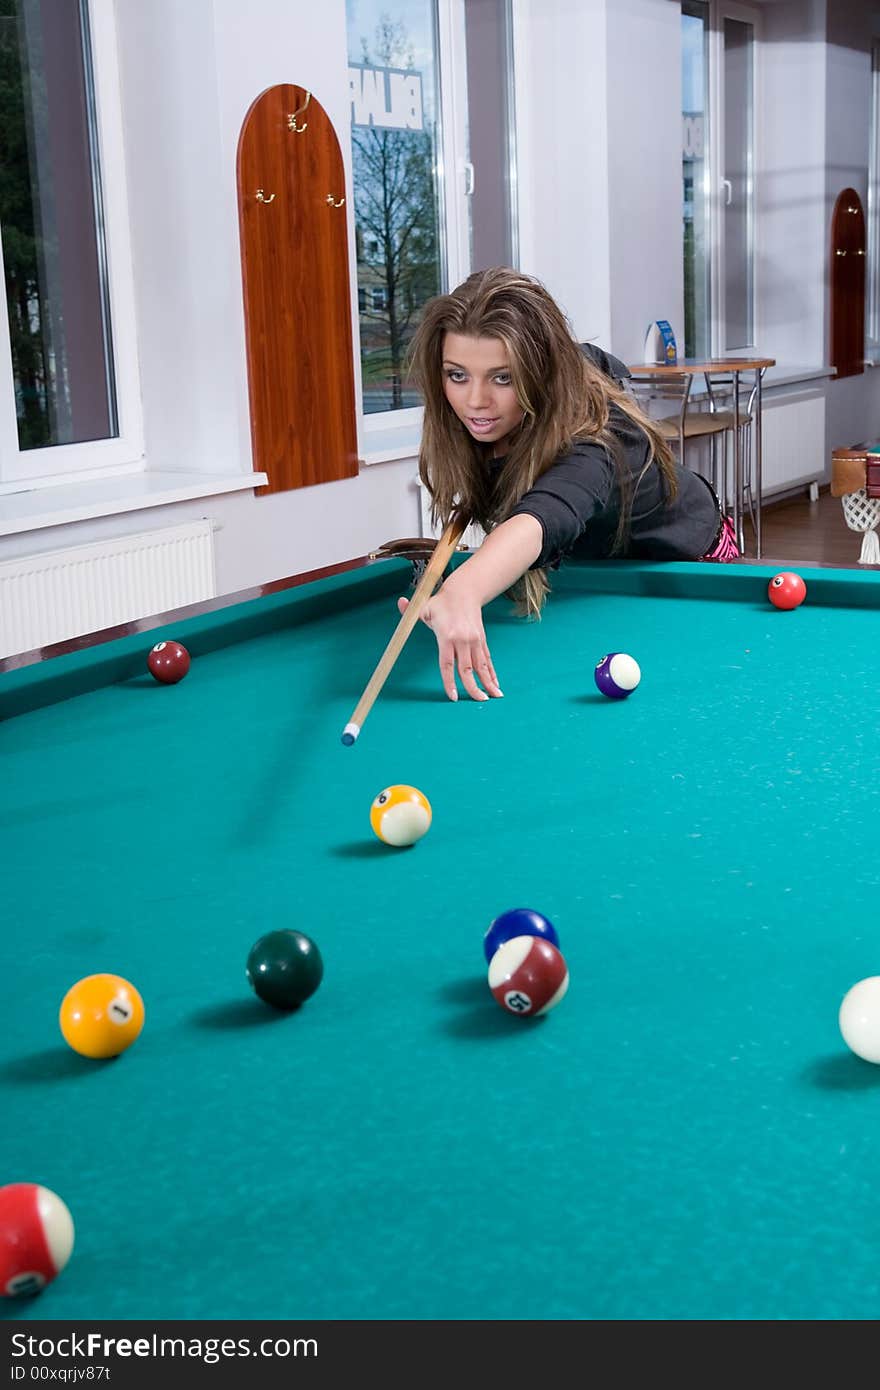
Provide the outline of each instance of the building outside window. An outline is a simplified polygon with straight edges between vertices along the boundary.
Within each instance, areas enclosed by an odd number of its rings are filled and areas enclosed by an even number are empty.
[[[4,176],[0,183],[0,220],[2,224],[7,317],[10,337],[19,447],[24,450],[111,436],[116,432],[116,409],[100,215],[100,177],[93,138],[94,118],[87,61],[89,28],[77,0],[0,0],[0,135]]]
[[[131,461],[135,445],[123,437],[107,243],[108,210],[105,199],[95,93],[93,36],[88,0],[0,0],[0,234],[2,238],[3,280],[0,314],[5,310],[6,334],[0,328],[0,488],[10,492],[27,484]],[[120,144],[119,117],[111,98],[106,104]],[[114,49],[106,18],[101,48],[109,53]]]
[[[348,0],[349,66],[352,100],[352,146],[358,285],[366,291],[366,309],[360,313],[361,366],[365,414],[418,404],[418,396],[403,381],[405,353],[417,322],[417,308],[442,290],[441,249],[441,190],[437,172],[441,157],[438,44],[433,0],[412,0],[395,6],[395,17],[389,15],[386,0]]]

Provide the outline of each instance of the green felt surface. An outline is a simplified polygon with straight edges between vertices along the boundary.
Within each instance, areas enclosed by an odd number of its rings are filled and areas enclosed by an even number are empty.
[[[767,603],[765,567],[604,565],[560,572],[542,623],[519,622],[502,598],[486,615],[503,701],[444,700],[432,634],[417,627],[352,749],[339,736],[394,626],[410,567],[398,561],[0,676],[0,754],[4,771],[0,1180],[44,1182],[68,1202],[78,1233],[70,1266],[37,1300],[3,1303],[3,1316],[29,1319],[874,1319],[880,1307],[880,1069],[855,1058],[840,1040],[836,1011],[849,985],[880,970],[876,828],[879,783],[880,595],[874,574],[807,570],[808,602],[791,614]],[[512,1019],[486,987],[481,935],[494,915],[510,906],[535,906],[555,922],[572,977],[568,996],[545,1020]],[[68,1050],[56,1025],[59,1002],[74,980],[102,970],[135,982],[147,1006],[143,1035],[119,1060],[91,1063]],[[296,927],[319,942],[325,974],[318,992],[294,1015],[274,1013],[249,992],[244,963],[255,939],[276,927]],[[371,799],[396,781],[418,785],[434,807],[430,833],[410,850],[385,847],[370,832]],[[607,650],[629,651],[643,667],[640,689],[620,703],[600,697],[592,668]],[[160,634],[185,641],[195,658],[181,685],[161,688],[144,672],[145,651]]]

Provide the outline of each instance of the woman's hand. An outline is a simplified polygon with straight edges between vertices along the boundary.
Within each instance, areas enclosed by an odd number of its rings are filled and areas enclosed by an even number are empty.
[[[450,700],[457,701],[456,670],[467,694],[473,699],[481,701],[503,695],[498,683],[486,640],[481,607],[443,585],[422,608],[420,618],[434,633],[437,640],[441,678],[445,692]],[[410,601],[401,597],[398,601],[399,612],[403,615]],[[483,686],[477,685],[477,676]]]
[[[443,688],[450,700],[457,700],[456,671],[467,694],[474,700],[502,697],[486,640],[482,614],[483,606],[511,586],[540,555],[543,541],[542,524],[529,514],[518,514],[493,529],[472,556],[457,566],[423,608],[419,617],[436,635]],[[397,604],[402,615],[406,610],[409,600],[401,597]]]

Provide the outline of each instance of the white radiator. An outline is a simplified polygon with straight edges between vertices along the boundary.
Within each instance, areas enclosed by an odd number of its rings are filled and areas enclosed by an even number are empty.
[[[212,521],[205,520],[0,562],[0,657],[5,657],[214,597],[216,588]]]
[[[825,419],[825,397],[823,391],[806,389],[777,395],[768,395],[765,388],[762,416],[762,492],[766,498],[774,493],[823,479],[826,470]]]

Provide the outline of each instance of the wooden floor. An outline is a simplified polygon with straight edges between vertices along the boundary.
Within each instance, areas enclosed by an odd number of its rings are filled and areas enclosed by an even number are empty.
[[[880,566],[859,564],[863,533],[851,530],[846,524],[840,499],[832,496],[827,488],[821,491],[817,501],[811,503],[806,492],[794,500],[765,504],[762,515],[762,562],[792,564],[796,563],[880,571]],[[755,559],[754,532],[747,515],[745,522],[746,558]]]

